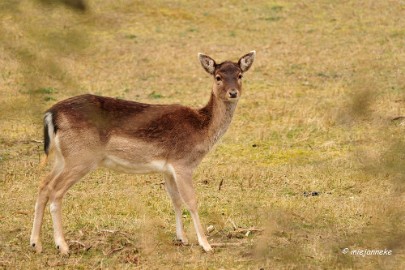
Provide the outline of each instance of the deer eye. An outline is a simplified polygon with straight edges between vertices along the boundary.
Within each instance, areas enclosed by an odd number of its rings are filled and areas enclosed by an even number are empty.
[[[222,81],[222,79],[218,74],[215,78],[217,82]]]
[[[243,75],[241,74],[239,74],[238,77],[238,79],[242,79]]]

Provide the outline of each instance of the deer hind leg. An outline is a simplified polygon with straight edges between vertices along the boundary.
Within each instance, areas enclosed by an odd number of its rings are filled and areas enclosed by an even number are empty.
[[[197,202],[196,198],[195,191],[192,184],[192,172],[188,170],[180,169],[178,167],[177,171],[175,168],[173,175],[180,195],[183,201],[190,212],[193,221],[199,244],[207,253],[213,249],[208,242],[202,226],[199,217],[197,209]]]
[[[58,248],[61,254],[69,254],[69,247],[65,240],[63,232],[62,223],[62,214],[61,210],[62,206],[62,201],[63,197],[69,188],[83,177],[90,171],[95,167],[84,162],[79,165],[66,165],[65,167],[58,177],[49,183],[48,187],[50,191],[49,195],[50,205],[50,212],[52,217],[54,233],[54,239],[56,247]]]
[[[35,210],[33,226],[30,239],[30,244],[35,250],[38,253],[42,252],[42,246],[40,236],[41,232],[41,228],[43,220],[44,212],[46,205],[49,199],[49,193],[48,184],[58,177],[61,172],[63,168],[63,159],[56,157],[53,169],[51,171],[40,185],[37,199],[35,205]]]
[[[43,218],[45,208],[49,198],[48,192],[45,188],[40,188],[39,192],[38,197],[35,204],[35,212],[33,226],[30,239],[30,244],[32,248],[34,248],[37,253],[41,253],[42,251],[42,245],[40,237]]]
[[[185,234],[183,226],[182,217],[182,199],[179,192],[174,178],[173,175],[167,174],[168,175],[164,175],[166,187],[166,189],[172,201],[174,207],[176,224],[176,235],[177,239],[181,241],[182,243],[186,245],[188,244],[188,240]]]
[[[44,215],[44,211],[49,199],[49,191],[46,184],[41,184],[39,188],[37,200],[35,204],[35,208],[34,223],[32,227],[30,242],[31,247],[33,247],[37,253],[42,252],[42,246],[40,236],[41,238],[41,228]],[[61,172],[55,167],[49,175],[45,179],[44,183],[47,183],[51,181]]]

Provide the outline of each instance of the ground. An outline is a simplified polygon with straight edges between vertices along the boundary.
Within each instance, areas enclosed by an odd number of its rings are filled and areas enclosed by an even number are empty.
[[[65,269],[339,269],[400,269],[405,267],[404,193],[405,189],[405,1],[399,1],[202,1],[88,1],[85,12],[44,1],[6,1],[0,5],[0,269],[39,269],[59,267]],[[215,228],[208,236],[211,242],[222,244],[211,254],[205,254],[198,245],[189,213],[184,211],[184,222],[192,245],[179,247],[173,240],[175,236],[174,212],[159,175],[129,175],[101,169],[89,175],[69,190],[64,201],[63,218],[66,237],[71,249],[70,257],[60,256],[54,248],[50,215],[46,212],[43,229],[43,254],[35,254],[28,245],[38,184],[50,168],[39,166],[43,153],[42,122],[43,112],[56,102],[77,94],[90,93],[150,103],[176,103],[199,108],[209,100],[212,80],[201,67],[196,55],[200,51],[220,61],[237,59],[251,50],[257,50],[255,63],[244,77],[243,93],[230,128],[218,145],[203,161],[193,177],[199,200],[199,210],[203,224]]]

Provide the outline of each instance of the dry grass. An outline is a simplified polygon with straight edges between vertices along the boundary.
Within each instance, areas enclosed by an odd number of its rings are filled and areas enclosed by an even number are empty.
[[[239,269],[341,269],[400,269],[405,267],[404,191],[405,187],[405,121],[397,116],[405,116],[405,21],[403,1],[208,1],[197,3],[186,1],[90,1],[88,12],[77,12],[62,5],[49,7],[46,1],[5,1],[0,4],[0,253],[0,269],[38,269],[59,267],[70,269],[142,269],[146,268]],[[205,159],[196,173],[195,181],[203,224],[216,227],[208,238],[226,245],[216,248],[214,254],[206,254],[197,246],[189,214],[184,211],[184,219],[192,246],[176,246],[173,241],[175,231],[174,214],[159,175],[135,176],[100,170],[88,176],[70,190],[65,200],[63,213],[65,232],[73,252],[69,258],[60,257],[53,245],[51,219],[45,214],[43,233],[44,254],[33,254],[28,245],[38,181],[47,173],[37,167],[42,153],[42,112],[55,102],[76,94],[87,92],[151,103],[179,103],[199,107],[208,100],[211,82],[198,63],[196,53],[202,51],[219,60],[235,59],[253,49],[257,50],[257,59],[252,70],[245,76],[244,94],[230,129],[216,149]],[[343,249],[391,249],[392,256],[359,256],[341,253]],[[244,228],[263,228],[264,232],[236,233],[233,226]]]

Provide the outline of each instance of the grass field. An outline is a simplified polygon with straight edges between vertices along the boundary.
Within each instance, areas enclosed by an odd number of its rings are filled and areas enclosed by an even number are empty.
[[[48,5],[51,1],[5,0],[0,5],[0,269],[177,269],[405,269],[405,117],[405,83],[405,1],[375,1],[181,1],[89,1],[87,12],[79,12],[61,5]],[[204,226],[214,225],[215,230],[209,234],[209,241],[225,244],[207,255],[198,245],[189,213],[184,210],[184,220],[191,246],[174,245],[175,231],[174,212],[159,175],[129,175],[101,169],[87,176],[70,190],[64,200],[63,217],[66,237],[71,249],[70,257],[61,257],[54,246],[51,219],[48,211],[45,215],[42,237],[44,248],[43,254],[36,254],[30,249],[29,239],[38,184],[50,168],[38,167],[43,154],[42,122],[43,112],[54,103],[76,94],[90,93],[150,103],[177,103],[201,108],[208,100],[213,80],[201,69],[196,53],[204,52],[218,61],[235,60],[253,49],[257,51],[255,63],[244,78],[244,91],[230,128],[218,145],[205,159],[195,174],[194,181],[199,200],[199,211]],[[369,255],[366,250],[390,250],[392,255]]]

